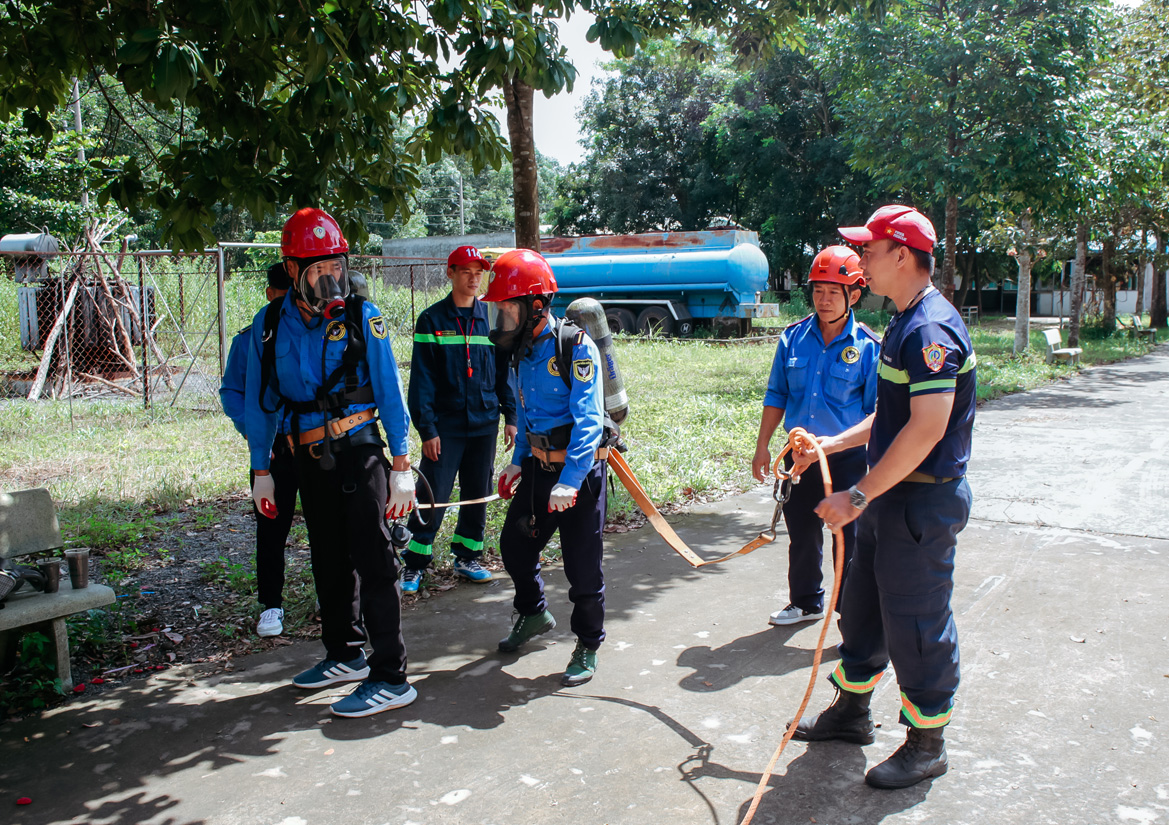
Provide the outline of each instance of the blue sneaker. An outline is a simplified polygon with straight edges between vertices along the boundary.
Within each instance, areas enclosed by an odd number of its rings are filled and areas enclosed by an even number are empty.
[[[307,689],[313,689],[345,682],[364,680],[370,673],[364,652],[359,650],[359,656],[347,662],[327,658],[315,666],[295,676],[292,681],[296,687]]]
[[[406,682],[396,686],[384,681],[367,680],[362,682],[350,695],[332,704],[329,709],[334,715],[353,718],[367,716],[409,705],[417,698],[417,691]]]
[[[403,594],[413,594],[418,592],[423,576],[423,571],[405,568],[402,574],[401,589]]]
[[[472,559],[466,560],[460,559],[456,559],[453,565],[453,572],[457,575],[470,581],[479,583],[492,580],[493,576],[492,573],[481,565],[478,559]]]

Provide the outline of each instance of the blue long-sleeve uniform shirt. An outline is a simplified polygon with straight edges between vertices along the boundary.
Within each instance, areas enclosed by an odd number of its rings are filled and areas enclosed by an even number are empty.
[[[556,357],[555,331],[561,322],[555,319],[518,366],[517,384],[519,389],[518,432],[512,462],[518,465],[531,454],[527,432],[546,435],[559,426],[573,424],[565,464],[558,481],[577,490],[595,463],[595,453],[602,441],[604,426],[604,403],[599,352],[595,344],[587,335],[581,336],[581,343],[574,343],[570,367],[573,371],[571,391],[565,384],[559,373]]]
[[[283,302],[275,342],[275,366],[273,379],[264,400],[264,407],[271,409],[278,403],[279,395],[294,401],[313,401],[323,380],[340,365],[348,337],[343,318],[332,322],[317,317],[305,325],[290,290]],[[375,402],[344,406],[341,415],[345,416],[376,407],[387,437],[390,453],[395,456],[407,454],[409,421],[400,376],[389,338],[389,326],[377,307],[367,301],[362,304],[362,322],[366,343],[366,356],[357,366],[358,386],[372,386]],[[252,344],[248,349],[244,415],[252,468],[262,470],[269,467],[269,453],[280,418],[279,413],[265,413],[260,397],[262,341],[265,309],[254,317],[251,330]],[[321,412],[299,414],[299,431],[304,432],[323,425],[328,414]],[[344,373],[330,390],[344,388]],[[371,420],[349,432],[376,425]],[[324,373],[322,369],[322,351],[324,355]]]
[[[875,410],[877,389],[877,370],[880,342],[867,328],[857,323],[851,311],[844,328],[833,341],[826,344],[823,340],[815,313],[788,327],[780,336],[763,405],[785,409],[784,426],[789,431],[798,426],[815,435],[837,435],[858,423]]]
[[[234,335],[229,350],[219,392],[224,411],[240,434],[246,437],[244,414],[247,361],[247,349],[251,331],[250,327]]]
[[[476,299],[472,307],[459,308],[450,294],[418,315],[415,329],[408,395],[408,409],[415,427],[425,442],[446,433],[471,437],[489,434],[497,430],[500,413],[509,425],[516,424],[516,407],[514,393],[509,381],[508,359],[496,356],[495,348],[489,337],[487,306]]]

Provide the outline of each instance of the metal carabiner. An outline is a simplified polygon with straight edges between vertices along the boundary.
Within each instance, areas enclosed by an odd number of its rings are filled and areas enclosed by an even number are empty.
[[[777,525],[784,505],[790,498],[793,484],[799,483],[799,476],[793,476],[788,470],[776,467],[775,472],[776,478],[773,489],[773,497],[776,503],[771,522],[770,529],[772,536],[776,535]]]

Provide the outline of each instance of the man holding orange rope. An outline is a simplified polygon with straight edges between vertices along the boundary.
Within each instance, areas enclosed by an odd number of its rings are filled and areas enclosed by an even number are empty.
[[[871,331],[856,320],[851,309],[858,301],[865,283],[857,253],[845,246],[830,246],[817,253],[808,277],[815,312],[784,330],[778,342],[766,393],[752,469],[755,478],[762,482],[772,463],[769,443],[781,420],[788,431],[798,426],[815,435],[835,435],[853,426],[874,411],[879,341]],[[783,626],[822,619],[825,593],[822,580],[823,524],[813,510],[822,498],[823,484],[819,465],[814,463],[801,474],[801,484],[794,485],[782,511],[789,536],[788,605],[770,615],[769,624]],[[863,445],[834,455],[829,461],[829,471],[834,482],[844,489],[861,479],[867,470]],[[855,546],[856,526],[848,525],[842,531],[844,550],[842,577],[846,572]]]
[[[841,600],[841,662],[829,679],[839,691],[834,703],[821,714],[800,721],[792,738],[806,740],[840,739],[869,745],[875,738],[868,700],[890,662],[901,689],[901,722],[907,726],[907,741],[888,759],[868,772],[865,782],[877,788],[903,788],[945,773],[949,767],[942,733],[951,716],[960,674],[957,635],[950,603],[957,534],[967,525],[972,496],[964,477],[970,453],[976,387],[975,356],[969,335],[957,311],[931,284],[935,230],[927,217],[907,206],[893,205],[879,208],[864,226],[840,228],[843,238],[863,246],[861,266],[873,291],[891,298],[897,307],[881,344],[876,413],[840,435],[819,439],[826,454],[867,444],[869,473],[848,490],[835,493],[819,503],[815,512],[832,528],[858,520],[857,545]],[[805,454],[799,463],[811,462],[812,456]]]

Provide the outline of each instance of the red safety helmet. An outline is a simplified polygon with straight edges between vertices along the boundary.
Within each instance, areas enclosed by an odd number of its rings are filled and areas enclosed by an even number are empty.
[[[558,292],[557,283],[551,268],[541,254],[528,249],[515,249],[500,256],[495,262],[492,268],[487,291],[482,300],[489,302],[495,302]]]
[[[302,208],[292,215],[284,226],[282,234],[281,251],[284,258],[305,259],[327,257],[349,253],[349,246],[341,231],[339,225],[333,217],[324,211],[316,208]]]
[[[849,287],[863,287],[865,283],[864,274],[860,267],[860,258],[854,250],[841,245],[834,245],[826,248],[819,252],[813,261],[808,278],[808,283],[821,282],[837,283]]]

